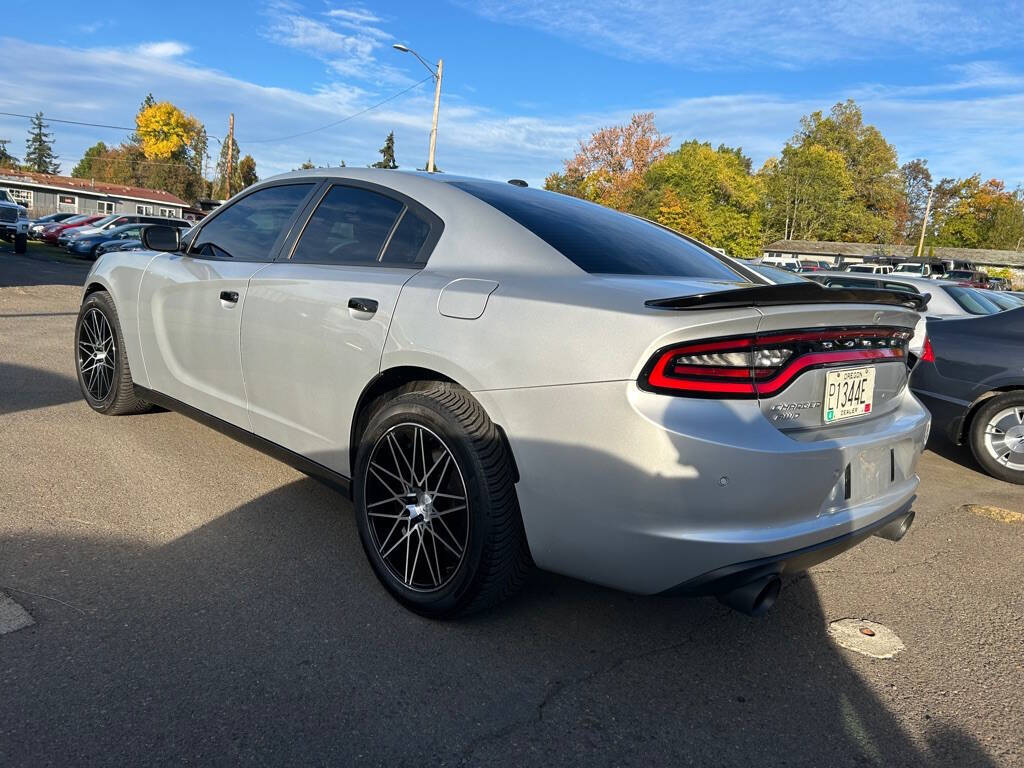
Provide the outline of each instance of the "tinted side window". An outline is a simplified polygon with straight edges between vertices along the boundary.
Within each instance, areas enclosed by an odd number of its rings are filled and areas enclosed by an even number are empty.
[[[639,218],[579,199],[546,191],[493,182],[458,182],[448,182],[487,203],[535,234],[579,267],[590,273],[693,277],[749,282],[705,249],[674,232]]]
[[[388,244],[386,251],[381,259],[383,263],[394,264],[414,264],[430,233],[430,224],[408,209],[406,209]]]
[[[386,241],[404,205],[396,200],[366,189],[337,185],[332,187],[320,202],[307,224],[291,256],[292,261],[312,263],[374,263],[378,261]]]
[[[252,193],[232,204],[202,228],[189,250],[194,255],[217,258],[231,258],[241,261],[262,261],[271,259],[273,246],[297,209],[314,185],[306,183],[268,187]]]

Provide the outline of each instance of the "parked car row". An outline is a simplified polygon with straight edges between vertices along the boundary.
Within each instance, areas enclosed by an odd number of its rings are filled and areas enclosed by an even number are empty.
[[[896,275],[902,277],[918,277],[932,279],[945,279],[979,288],[1001,291],[1010,291],[1013,287],[1008,279],[1001,277],[992,277],[968,261],[954,260],[909,261],[895,265],[886,263],[864,262],[845,265],[837,265],[826,259],[798,258],[794,256],[768,255],[755,262],[799,273],[814,273],[826,271],[839,271],[861,275]]]
[[[62,247],[70,253],[89,258],[95,258],[102,252],[109,250],[121,250],[132,247],[140,247],[141,232],[144,227],[159,224],[187,230],[192,224],[182,219],[136,214],[110,214],[105,216],[97,214],[72,214],[58,213],[43,217],[33,222],[29,230],[30,236],[52,245]],[[108,242],[112,245],[101,250]]]

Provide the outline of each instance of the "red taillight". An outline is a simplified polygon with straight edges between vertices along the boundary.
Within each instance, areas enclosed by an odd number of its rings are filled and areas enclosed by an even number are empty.
[[[652,357],[641,374],[638,386],[649,391],[704,397],[745,398],[772,396],[780,392],[805,370],[851,363],[871,363],[905,359],[908,340],[912,334],[907,329],[874,327],[819,330],[802,330],[775,332],[757,337],[739,337],[675,345],[661,350]]]
[[[935,357],[933,347],[930,338],[926,336],[921,357],[920,360],[927,362],[935,362]]]

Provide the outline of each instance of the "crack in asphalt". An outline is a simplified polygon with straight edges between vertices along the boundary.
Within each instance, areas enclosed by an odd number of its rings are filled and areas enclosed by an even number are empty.
[[[471,741],[463,751],[459,765],[470,765],[475,753],[485,746],[509,736],[519,730],[544,723],[544,710],[556,699],[567,691],[586,684],[598,678],[616,671],[628,663],[671,652],[693,642],[696,629],[687,634],[683,640],[615,658],[601,668],[591,670],[565,681],[559,680],[546,683],[546,690],[540,701],[535,706],[535,712],[533,716],[515,721]]]

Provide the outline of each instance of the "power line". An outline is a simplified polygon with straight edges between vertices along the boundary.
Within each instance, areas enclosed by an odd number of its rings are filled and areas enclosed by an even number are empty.
[[[331,128],[349,121],[383,105],[411,91],[431,79],[431,75],[406,88],[387,97],[376,103],[336,121],[305,131],[285,136],[273,138],[249,140],[238,144],[267,143],[280,142],[307,135]],[[140,133],[139,127],[130,127],[48,117],[43,116],[46,122],[118,130],[133,133]],[[0,116],[34,119],[35,115],[24,114],[0,111]],[[207,133],[207,137],[223,143],[221,138]]]
[[[260,139],[237,142],[240,144],[271,143],[289,140],[331,128],[351,120],[399,97],[432,79],[431,75],[401,91],[397,92],[378,102],[359,111],[331,123],[312,129],[286,136],[269,139]]]

